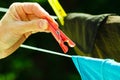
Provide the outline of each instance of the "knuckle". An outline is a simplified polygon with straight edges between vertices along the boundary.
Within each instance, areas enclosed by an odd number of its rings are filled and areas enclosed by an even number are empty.
[[[34,7],[40,7],[40,4],[36,2],[33,3]]]
[[[39,5],[39,3],[35,2],[32,4]]]
[[[16,6],[22,4],[19,2],[15,2],[11,4],[9,8],[11,9],[12,8]]]
[[[14,6],[22,3],[19,2],[15,2],[10,5],[12,6]]]

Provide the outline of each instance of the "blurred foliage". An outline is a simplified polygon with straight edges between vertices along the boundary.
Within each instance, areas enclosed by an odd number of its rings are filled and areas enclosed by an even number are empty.
[[[80,80],[80,77],[71,59],[59,56],[49,54],[41,52],[34,51],[26,49],[20,48],[18,50],[8,57],[0,60],[0,80],[50,80]],[[61,4],[67,13],[72,12],[78,12],[94,14],[113,13],[120,14],[119,12],[120,10],[119,6],[120,2],[119,0],[68,0],[59,0]],[[29,37],[24,43],[25,44],[38,47],[55,51],[62,52],[62,51],[58,44],[55,40],[51,35],[52,34],[42,33],[38,33]],[[55,15],[47,0],[1,0],[0,2],[0,6],[3,7],[7,8],[14,2],[37,2],[48,12],[53,15]],[[67,54],[75,54],[74,50],[71,47],[70,50]],[[1,19],[5,13],[2,13],[1,11],[0,15]]]

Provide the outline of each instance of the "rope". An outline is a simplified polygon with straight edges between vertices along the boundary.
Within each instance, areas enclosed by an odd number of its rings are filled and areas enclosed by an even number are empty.
[[[25,45],[21,44],[23,45],[20,45],[20,47],[24,48],[38,51],[52,54],[62,56],[71,58],[73,56],[69,55],[62,53],[56,52],[49,50],[39,48],[31,46]],[[8,10],[9,9],[0,7],[0,12],[7,12]],[[57,19],[57,16],[52,16],[52,15],[50,16],[54,19]]]
[[[7,12],[8,10],[9,9],[0,7],[0,12]]]
[[[57,55],[67,57],[71,58],[73,56],[62,53],[56,52],[49,50],[39,48],[31,46],[25,45],[21,44],[23,45],[20,45],[20,47],[29,49],[38,51],[48,53]]]

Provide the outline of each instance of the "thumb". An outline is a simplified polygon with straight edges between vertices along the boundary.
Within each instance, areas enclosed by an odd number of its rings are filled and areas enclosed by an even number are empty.
[[[16,29],[20,32],[18,33],[24,33],[31,32],[35,33],[33,32],[45,32],[46,31],[48,27],[48,23],[47,20],[43,19],[35,19],[37,20],[25,21],[17,22],[17,24],[19,27],[20,28],[16,27],[19,29]]]

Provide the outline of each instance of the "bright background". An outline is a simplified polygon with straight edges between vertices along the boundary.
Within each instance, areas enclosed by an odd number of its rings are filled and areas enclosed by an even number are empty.
[[[0,60],[0,80],[80,80],[80,77],[71,59],[69,58],[53,55],[46,53],[30,50],[22,48],[19,48],[18,50],[8,57],[4,59]],[[120,0],[59,0],[59,1],[67,13],[74,12],[78,12],[94,14],[113,13],[120,14]],[[62,52],[62,51],[58,44],[51,34],[43,33],[38,33],[29,37],[24,43],[25,44],[42,48],[55,51]],[[52,15],[55,15],[52,9],[47,0],[0,0],[0,6],[3,7],[7,8],[14,2],[37,2],[47,11]],[[67,54],[72,54],[77,55],[71,47],[70,50]],[[0,17],[2,17],[5,13],[0,12]]]

